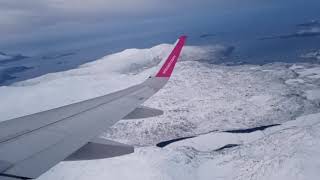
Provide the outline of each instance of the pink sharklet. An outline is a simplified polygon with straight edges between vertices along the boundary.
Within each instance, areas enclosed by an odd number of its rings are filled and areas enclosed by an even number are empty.
[[[186,36],[181,36],[178,41],[176,45],[159,71],[156,75],[155,77],[170,77],[176,64],[182,49],[184,45],[186,40]]]

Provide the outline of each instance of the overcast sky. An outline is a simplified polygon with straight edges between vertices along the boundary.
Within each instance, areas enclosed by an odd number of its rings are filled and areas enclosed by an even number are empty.
[[[42,47],[61,46],[69,42],[73,42],[77,44],[101,41],[105,35],[111,40],[120,34],[125,38],[126,34],[139,33],[156,32],[154,31],[165,32],[177,28],[177,23],[183,29],[188,29],[191,25],[195,27],[211,21],[226,21],[229,16],[238,18],[242,12],[248,13],[263,11],[260,9],[282,8],[286,11],[291,8],[295,11],[291,6],[295,3],[300,9],[304,2],[301,0],[92,0],[88,1],[82,0],[0,0],[0,50],[9,51],[30,51],[36,49],[38,54]],[[315,2],[319,0],[305,0],[309,2]]]
[[[0,18],[1,32],[13,32],[20,31],[20,28],[29,28],[36,25],[49,26],[65,23],[84,22],[90,22],[105,19],[109,19],[123,17],[129,18],[149,15],[151,16],[177,13],[178,15],[179,10],[184,9],[200,7],[210,3],[210,1],[204,0],[197,1],[189,0],[179,1],[181,0],[92,0],[88,1],[78,0],[23,0],[25,1],[17,0],[0,0]]]
[[[201,1],[188,0],[96,0],[85,1],[79,0],[0,0],[0,50],[27,49],[32,47],[39,48],[63,41],[77,41],[81,38],[85,39],[96,38],[103,32],[107,36],[115,32],[128,32],[128,28],[137,28],[141,24],[157,24],[157,21],[161,22],[170,21],[171,18],[180,17],[193,13],[198,14],[206,7],[218,7],[222,0],[210,1],[212,0],[199,0]]]

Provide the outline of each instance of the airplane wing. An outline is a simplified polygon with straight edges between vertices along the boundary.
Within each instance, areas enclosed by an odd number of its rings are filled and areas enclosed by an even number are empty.
[[[77,103],[46,111],[6,121],[0,123],[0,180],[32,179],[36,178],[61,161],[66,160],[76,160],[102,158],[107,157],[110,153],[113,156],[124,154],[129,152],[133,152],[133,147],[103,139],[96,138],[101,134],[117,122],[129,114],[137,108],[145,101],[163,87],[170,77],[185,42],[187,36],[181,36],[176,43],[174,48],[156,75],[150,77],[142,83],[117,92]]]

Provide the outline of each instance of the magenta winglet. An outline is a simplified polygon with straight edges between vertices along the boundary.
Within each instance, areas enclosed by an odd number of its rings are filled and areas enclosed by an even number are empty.
[[[156,75],[156,77],[170,77],[172,73],[176,63],[180,55],[182,49],[185,43],[187,37],[185,36],[180,36],[176,45],[172,51],[163,65],[159,71]]]

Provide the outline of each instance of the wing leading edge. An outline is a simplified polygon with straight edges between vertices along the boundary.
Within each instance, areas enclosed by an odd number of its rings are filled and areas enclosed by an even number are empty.
[[[111,126],[134,110],[150,97],[162,88],[169,79],[180,54],[183,46],[185,44],[186,36],[181,36],[178,40],[173,50],[169,56],[164,62],[158,73],[154,76],[152,76],[142,83],[114,93],[73,104],[50,110],[18,118],[6,121],[0,123],[0,180],[9,179],[29,179],[36,178],[61,161],[65,159],[92,141]],[[95,149],[99,145],[94,145]],[[107,148],[107,146],[102,147]]]

